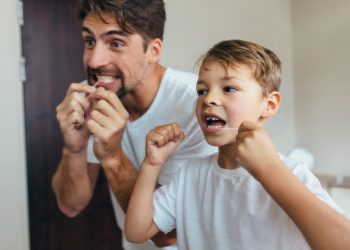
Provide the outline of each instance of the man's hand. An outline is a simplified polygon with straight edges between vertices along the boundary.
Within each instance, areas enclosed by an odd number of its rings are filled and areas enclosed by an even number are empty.
[[[262,128],[251,122],[245,121],[240,125],[238,133],[236,137],[236,141],[234,145],[234,153],[243,166],[255,177],[259,174],[269,170],[269,166],[273,163],[279,161],[278,155],[274,145],[266,131]]]
[[[183,141],[184,137],[184,133],[183,132],[177,123],[173,123],[165,125],[159,126],[153,129],[148,133],[146,141],[146,155],[145,160],[151,165],[158,166],[162,166],[171,154],[175,151],[179,144]]]
[[[65,147],[69,152],[74,153],[79,153],[86,147],[89,134],[88,130],[84,123],[85,119],[86,113],[89,109],[91,105],[89,100],[88,95],[95,91],[95,88],[87,85],[76,83],[71,84],[63,101],[57,106],[56,111],[56,115],[64,141]]]
[[[95,100],[88,119],[87,124],[88,129],[94,136],[94,153],[101,163],[102,166],[110,160],[113,160],[117,158],[117,153],[121,148],[121,140],[129,117],[128,113],[115,93],[99,87],[95,92],[91,93],[91,97]]]

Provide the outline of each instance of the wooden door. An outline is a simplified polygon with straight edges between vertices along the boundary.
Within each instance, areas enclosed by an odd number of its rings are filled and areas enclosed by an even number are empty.
[[[24,0],[24,25],[22,29],[22,46],[23,54],[26,59],[26,71],[27,79],[24,84],[27,162],[29,202],[30,228],[31,250],[89,250],[120,249],[120,233],[115,222],[105,178],[103,174],[100,175],[92,202],[84,212],[74,219],[66,218],[58,209],[50,183],[61,154],[62,142],[55,116],[55,108],[64,96],[69,84],[74,81],[80,81],[84,79],[84,73],[82,61],[83,44],[81,38],[81,26],[77,13],[77,0]]]

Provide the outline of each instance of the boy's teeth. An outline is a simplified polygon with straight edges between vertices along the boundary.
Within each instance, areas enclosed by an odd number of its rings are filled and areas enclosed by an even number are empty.
[[[213,117],[207,117],[206,120],[208,121],[212,120],[213,121],[219,120],[219,118]]]
[[[208,128],[222,128],[224,126],[220,126],[208,125]]]

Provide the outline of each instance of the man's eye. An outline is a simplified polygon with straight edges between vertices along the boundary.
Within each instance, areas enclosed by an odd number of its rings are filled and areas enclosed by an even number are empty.
[[[113,48],[120,48],[124,46],[124,44],[118,40],[113,40],[111,44]]]
[[[85,40],[84,38],[84,43],[86,48],[90,48],[94,47],[96,42],[95,41],[94,39],[90,38],[86,38]]]
[[[197,93],[199,97],[200,96],[205,95],[208,91],[205,89],[197,89]]]
[[[237,88],[230,86],[226,86],[225,88],[224,86],[224,91],[227,92],[236,92],[237,90]]]

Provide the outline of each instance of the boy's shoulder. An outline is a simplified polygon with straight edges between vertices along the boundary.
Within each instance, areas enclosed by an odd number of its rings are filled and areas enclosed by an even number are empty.
[[[180,171],[184,174],[190,174],[195,175],[200,172],[206,172],[210,169],[216,164],[218,156],[218,152],[213,152],[212,154],[201,156],[191,157],[193,158],[188,159],[186,166],[182,167]]]
[[[311,183],[316,183],[318,184],[319,182],[317,178],[304,162],[292,158],[284,155],[283,154],[279,154],[281,160],[290,171],[302,182],[307,185]]]

